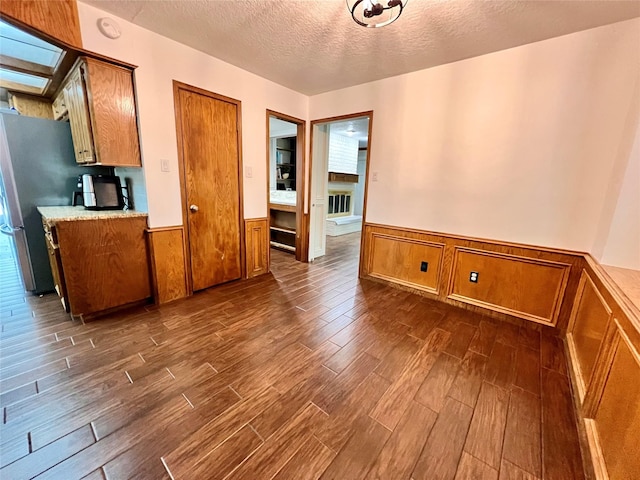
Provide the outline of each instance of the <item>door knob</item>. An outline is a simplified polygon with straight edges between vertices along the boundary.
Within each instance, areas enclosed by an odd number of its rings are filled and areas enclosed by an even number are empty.
[[[189,206],[189,208],[191,212],[194,212],[192,213],[198,212],[199,208],[197,205],[193,204]]]

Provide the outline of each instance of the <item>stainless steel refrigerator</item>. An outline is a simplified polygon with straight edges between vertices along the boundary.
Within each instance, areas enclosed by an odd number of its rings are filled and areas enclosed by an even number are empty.
[[[77,189],[77,177],[84,173],[102,173],[102,169],[83,167],[76,165],[69,123],[23,116],[11,113],[0,113],[0,169],[2,180],[0,187],[3,205],[4,218],[0,229],[3,234],[11,235],[15,241],[15,250],[25,289],[37,294],[53,291],[54,287],[41,218],[36,206],[57,206],[70,205],[73,191]]]

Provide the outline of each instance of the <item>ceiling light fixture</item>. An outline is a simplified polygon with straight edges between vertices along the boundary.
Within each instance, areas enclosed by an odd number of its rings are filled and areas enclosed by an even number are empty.
[[[390,24],[396,20],[401,14],[409,0],[346,0],[347,6],[351,14],[354,21],[359,25],[369,28],[379,28]]]

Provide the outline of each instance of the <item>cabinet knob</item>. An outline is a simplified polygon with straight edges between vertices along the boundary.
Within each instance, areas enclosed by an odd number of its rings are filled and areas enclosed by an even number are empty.
[[[199,208],[197,205],[193,204],[189,206],[189,208],[191,212],[195,213],[198,212]]]

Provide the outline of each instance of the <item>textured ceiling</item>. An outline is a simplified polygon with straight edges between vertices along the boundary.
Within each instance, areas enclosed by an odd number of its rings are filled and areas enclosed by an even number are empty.
[[[640,16],[640,1],[520,0],[410,0],[401,17],[392,25],[378,29],[366,29],[355,24],[350,17],[344,0],[81,0],[87,3],[237,66],[305,94],[311,95],[439,65]]]

